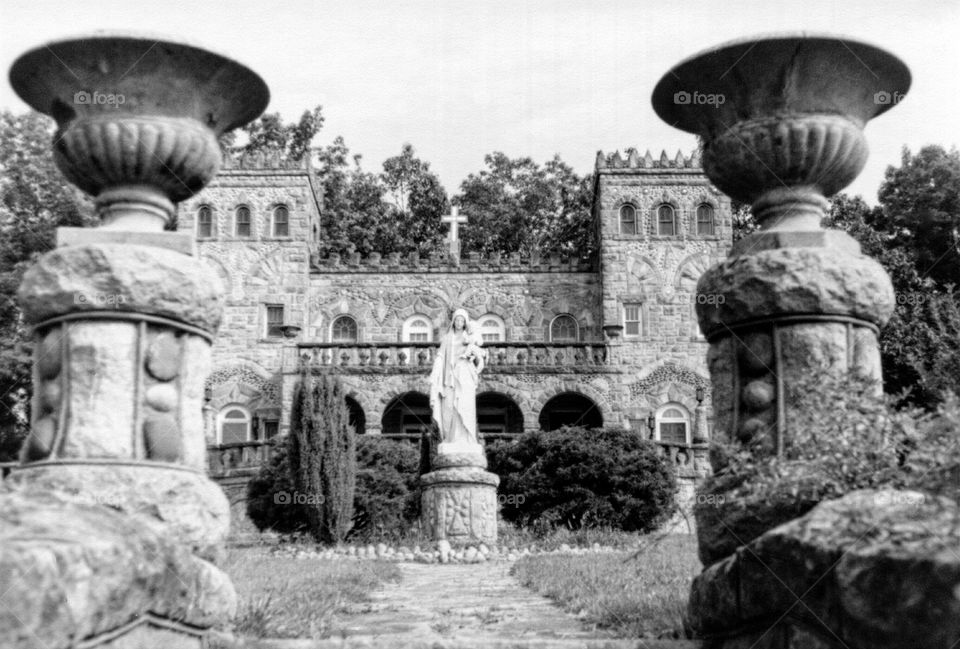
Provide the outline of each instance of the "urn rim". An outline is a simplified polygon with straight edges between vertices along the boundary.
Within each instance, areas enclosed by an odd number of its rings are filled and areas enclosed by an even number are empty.
[[[703,50],[684,59],[672,67],[656,84],[651,98],[654,110],[661,119],[679,129],[703,136],[740,121],[786,114],[841,114],[852,118],[861,124],[891,109],[909,90],[911,82],[910,70],[901,59],[887,50],[863,40],[833,33],[800,31],[760,34],[728,41]],[[700,88],[704,95],[723,93],[725,105],[678,101],[677,94]],[[803,74],[797,72],[805,65],[809,67],[827,62],[831,65]],[[887,102],[875,100],[884,92]]]
[[[247,123],[263,113],[270,100],[269,89],[262,77],[236,58],[182,38],[148,32],[100,30],[50,40],[23,53],[13,63],[9,71],[9,83],[20,98],[35,110],[53,117],[62,129],[77,119],[102,114],[109,110],[120,118],[133,115],[194,118],[219,135]],[[92,90],[122,89],[135,96],[123,105],[105,108],[76,101],[76,95]],[[155,70],[151,73],[133,73],[139,67]],[[171,85],[178,80],[184,81],[180,86]]]

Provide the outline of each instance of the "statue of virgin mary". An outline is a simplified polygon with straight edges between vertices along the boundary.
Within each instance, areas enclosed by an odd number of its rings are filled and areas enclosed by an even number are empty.
[[[433,418],[439,427],[441,443],[459,446],[467,445],[479,445],[476,411],[476,394],[480,372],[484,366],[485,352],[482,348],[482,338],[464,309],[457,309],[453,314],[450,327],[443,337],[430,375],[430,402]]]

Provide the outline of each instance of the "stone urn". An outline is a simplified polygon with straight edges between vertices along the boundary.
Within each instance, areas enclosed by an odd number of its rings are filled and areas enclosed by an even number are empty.
[[[222,288],[214,273],[197,259],[191,234],[164,231],[177,203],[201,190],[215,176],[222,160],[217,137],[261,114],[270,97],[264,81],[247,67],[198,47],[161,39],[120,35],[94,35],[49,43],[23,54],[11,67],[10,83],[24,102],[57,120],[52,150],[57,166],[70,181],[94,197],[101,228],[59,228],[56,247],[26,271],[18,295],[24,319],[35,337],[31,431],[21,451],[21,463],[0,486],[0,537],[0,574],[11,574],[10,565],[43,566],[8,596],[15,625],[0,630],[0,646],[18,646],[21,639],[41,638],[46,646],[67,646],[82,638],[90,647],[130,633],[123,646],[199,646],[204,630],[228,619],[236,603],[230,579],[214,566],[229,529],[229,503],[220,488],[207,478],[203,415],[204,383],[211,368],[211,344],[221,319]],[[59,592],[84,593],[81,610]]]
[[[890,109],[910,88],[910,72],[899,59],[872,45],[830,36],[794,34],[761,37],[722,45],[686,59],[664,75],[653,92],[653,108],[665,122],[701,137],[704,169],[711,182],[733,199],[750,204],[760,230],[736,243],[726,261],[709,269],[699,280],[697,294],[722,295],[724,299],[697,301],[699,325],[710,343],[708,359],[714,388],[715,430],[719,438],[766,445],[770,453],[782,453],[788,426],[802,420],[802,404],[787,398],[789,386],[813,371],[842,376],[855,372],[880,380],[880,358],[876,331],[891,316],[895,302],[889,278],[877,262],[861,254],[859,244],[846,233],[820,228],[830,197],[850,183],[864,167],[868,151],[863,129],[870,119]]]
[[[707,360],[713,385],[714,437],[734,446],[745,445],[759,455],[788,453],[793,432],[819,421],[797,386],[865,378],[879,393],[881,377],[877,332],[894,310],[892,283],[879,264],[861,254],[859,244],[845,233],[820,228],[829,197],[850,183],[861,170],[868,155],[863,126],[901,101],[910,86],[910,72],[900,60],[880,48],[845,38],[790,33],[724,44],[681,62],[659,80],[652,103],[662,120],[701,137],[705,172],[717,187],[733,198],[750,204],[761,229],[733,245],[729,258],[708,270],[699,280],[697,292],[724,296],[725,300],[696,304],[700,326],[710,344]],[[852,649],[922,647],[949,649],[960,643],[960,566],[955,501],[914,492],[861,490],[822,503],[816,495],[815,467],[794,477],[785,472],[775,495],[745,496],[736,486],[750,475],[718,475],[706,480],[695,508],[700,557],[706,569],[693,581],[687,617],[705,646],[719,649],[746,647],[848,647]],[[715,471],[723,469],[722,454],[712,456]]]

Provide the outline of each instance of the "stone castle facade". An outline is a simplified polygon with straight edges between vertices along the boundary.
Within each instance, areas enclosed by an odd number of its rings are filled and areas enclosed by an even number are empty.
[[[481,327],[489,357],[478,394],[479,428],[486,438],[569,424],[628,427],[671,446],[679,464],[695,464],[691,445],[705,438],[704,422],[697,423],[697,407],[708,405],[707,342],[698,331],[694,310],[696,300],[723,299],[695,294],[696,280],[705,269],[726,256],[732,241],[730,200],[708,182],[696,156],[641,157],[632,149],[627,156],[597,154],[593,216],[598,231],[599,258],[590,263],[556,258],[479,257],[474,254],[421,258],[381,255],[318,258],[317,253],[323,213],[321,184],[309,164],[294,164],[258,155],[229,161],[211,186],[179,207],[179,230],[196,234],[201,259],[215,269],[226,287],[225,317],[214,346],[213,367],[206,394],[206,430],[209,444],[227,451],[212,457],[219,471],[258,460],[258,444],[288,430],[291,400],[301,363],[341,377],[358,433],[413,438],[429,422],[428,375],[439,337],[455,308],[464,306]]]

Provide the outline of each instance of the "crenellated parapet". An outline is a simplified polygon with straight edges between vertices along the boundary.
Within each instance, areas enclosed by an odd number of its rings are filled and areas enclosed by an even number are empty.
[[[324,257],[311,255],[311,272],[328,274],[371,273],[389,272],[394,273],[587,273],[596,271],[596,263],[576,258],[568,258],[557,255],[523,257],[518,253],[506,255],[496,254],[485,256],[472,252],[458,258],[445,252],[425,257],[417,253],[405,255],[398,253],[383,254],[374,252],[364,256],[357,252],[345,255],[332,253]]]
[[[256,171],[283,170],[297,170],[312,171],[313,167],[309,155],[299,160],[290,159],[281,152],[277,151],[269,152],[236,152],[224,154],[221,171],[239,170]]]
[[[622,155],[619,150],[606,154],[602,151],[598,151],[595,164],[595,170],[606,170],[627,169],[631,170],[648,169],[694,169],[702,171],[702,165],[699,150],[694,150],[689,156],[685,156],[682,151],[678,150],[675,156],[671,158],[664,149],[658,158],[654,158],[648,149],[642,157],[636,148],[630,147]]]

